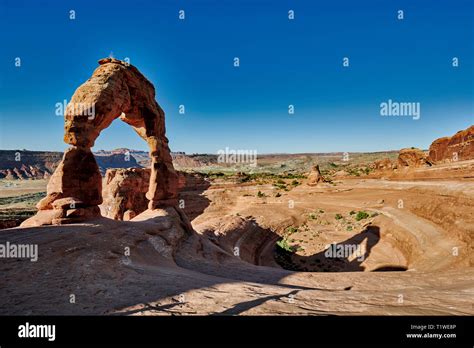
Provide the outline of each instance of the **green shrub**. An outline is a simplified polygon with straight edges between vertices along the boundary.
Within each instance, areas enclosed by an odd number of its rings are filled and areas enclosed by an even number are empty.
[[[365,219],[369,217],[369,214],[364,211],[359,211],[356,216],[355,219],[358,221]]]
[[[288,252],[294,253],[293,252],[295,251],[293,247],[289,245],[287,240],[286,239],[282,239],[278,241],[276,243],[278,247]]]
[[[287,190],[287,188],[285,184],[274,183],[273,186],[279,189],[286,190]]]
[[[338,220],[342,219],[344,217],[342,215],[338,213],[338,214],[335,215],[335,219]]]

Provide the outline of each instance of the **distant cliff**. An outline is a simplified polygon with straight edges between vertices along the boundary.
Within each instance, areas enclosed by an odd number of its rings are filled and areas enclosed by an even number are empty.
[[[32,151],[24,150],[0,150],[0,179],[8,179],[12,180],[19,179],[41,179],[48,178],[54,172],[64,154],[61,152]],[[133,155],[126,153],[110,153],[102,151],[95,156],[100,170],[103,175],[108,168],[120,168],[141,167]]]
[[[0,178],[11,179],[26,179],[30,178],[37,179],[47,178],[53,173],[62,157],[62,152],[56,152],[34,151],[20,150],[0,150]]]
[[[460,160],[467,160],[474,159],[474,125],[466,129],[458,132],[450,137],[439,138],[432,143],[429,149],[429,158],[434,162],[452,162]]]

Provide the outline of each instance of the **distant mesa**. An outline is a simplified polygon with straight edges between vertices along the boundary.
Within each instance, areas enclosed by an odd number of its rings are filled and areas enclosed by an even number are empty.
[[[35,179],[46,179],[50,177],[61,162],[63,156],[63,152],[34,151],[22,150],[0,150],[0,179],[12,180]],[[107,169],[120,168],[131,168],[150,167],[151,162],[148,151],[121,148],[112,150],[100,150],[93,152],[101,174],[104,176]],[[192,168],[204,166],[208,164],[185,154],[185,152],[171,152],[172,161],[174,166],[180,168]],[[15,159],[20,154],[19,160]]]
[[[62,156],[62,153],[58,152],[15,150],[0,150],[0,179],[6,179],[10,180],[19,179],[40,179],[49,178],[57,167]]]

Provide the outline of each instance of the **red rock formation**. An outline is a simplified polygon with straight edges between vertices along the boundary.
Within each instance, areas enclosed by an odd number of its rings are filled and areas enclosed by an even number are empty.
[[[100,207],[102,216],[117,220],[129,220],[147,209],[148,203],[146,196],[149,187],[150,169],[136,168],[131,168],[127,169],[108,169],[103,180],[103,188],[102,192],[103,202]]]
[[[173,167],[167,139],[165,135],[165,126],[164,113],[155,100],[155,91],[153,85],[134,67],[124,62],[111,58],[99,60],[100,66],[95,70],[91,78],[77,89],[66,109],[64,141],[71,146],[65,153],[61,163],[53,175],[47,189],[47,197],[38,203],[39,214],[24,222],[21,226],[34,226],[48,224],[73,222],[100,216],[98,205],[102,202],[100,173],[95,159],[90,150],[101,131],[109,126],[114,120],[118,118],[130,125],[148,144],[150,150],[151,166],[149,186],[145,197],[149,200],[148,208],[152,209],[177,204],[178,179]],[[67,199],[68,204],[55,204],[55,201]]]
[[[149,187],[150,169],[140,168],[130,168],[126,169],[108,169],[103,180],[102,192],[103,202],[100,206],[102,216],[117,220],[123,220],[127,221],[132,219],[146,210],[148,205],[148,201],[146,195]],[[193,173],[177,172],[178,176],[178,186],[180,191],[202,191],[208,188],[210,184],[205,179],[201,174]],[[179,198],[185,199],[186,203],[184,209],[185,213],[192,213],[193,199],[186,195]]]
[[[374,164],[374,169],[377,170],[390,170],[394,168],[395,164],[388,158],[383,158],[385,159],[375,161]]]
[[[400,150],[399,155],[397,161],[397,168],[410,167],[412,168],[417,167],[430,166],[431,164],[426,155],[423,151],[417,148],[406,148]]]
[[[467,160],[474,159],[474,125],[466,129],[458,132],[451,137],[445,137],[435,140],[431,145],[429,149],[429,157],[432,162],[450,162],[460,160]]]
[[[318,183],[323,182],[324,182],[324,179],[320,172],[319,165],[313,165],[310,172],[308,175],[308,179],[307,184],[309,186],[316,186]]]

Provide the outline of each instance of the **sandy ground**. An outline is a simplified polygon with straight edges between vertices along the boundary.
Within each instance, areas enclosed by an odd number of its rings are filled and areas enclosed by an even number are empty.
[[[46,186],[48,181],[46,179],[30,180],[8,180],[0,179],[0,197],[11,197],[26,194],[42,192],[46,192]]]
[[[85,224],[9,229],[0,231],[0,244],[38,244],[39,256],[37,263],[22,259],[2,259],[0,263],[1,284],[0,314],[81,314],[182,315],[204,314],[221,315],[287,314],[316,315],[362,315],[441,314],[474,315],[474,274],[472,266],[473,200],[474,181],[429,181],[341,180],[334,185],[326,184],[308,188],[304,183],[276,197],[277,189],[271,185],[215,185],[201,193],[189,191],[189,209],[201,212],[192,222],[195,232],[174,209],[147,211],[128,223],[102,218]],[[365,244],[363,261],[353,260],[316,262],[327,243],[349,243]],[[294,264],[307,272],[295,272],[283,269],[274,259],[275,244],[292,226],[299,229],[287,237],[303,248],[294,254]],[[356,221],[350,211],[370,212],[370,217]],[[256,196],[259,190],[265,197]]]

